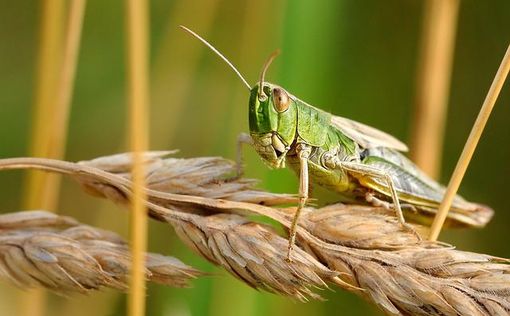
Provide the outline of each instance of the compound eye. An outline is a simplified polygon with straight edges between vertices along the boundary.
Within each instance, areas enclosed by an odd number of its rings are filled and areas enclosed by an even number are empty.
[[[290,102],[290,98],[286,91],[280,88],[274,88],[273,91],[273,101],[276,111],[280,113],[285,111],[289,108]]]

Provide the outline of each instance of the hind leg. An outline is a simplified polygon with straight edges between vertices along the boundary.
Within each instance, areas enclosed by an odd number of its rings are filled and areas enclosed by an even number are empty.
[[[377,207],[381,207],[389,210],[393,210],[395,208],[394,204],[386,201],[382,200],[375,196],[375,194],[371,192],[366,192],[365,195],[365,200],[370,204],[373,206]],[[404,210],[404,209],[417,213],[418,211],[415,206],[411,205],[413,204],[404,203],[400,205],[402,210]]]
[[[354,175],[377,178],[383,180],[387,185],[392,197],[393,204],[393,208],[396,212],[397,218],[401,225],[404,229],[413,232],[417,237],[421,238],[411,225],[407,224],[405,220],[395,187],[393,180],[390,175],[385,172],[375,168],[362,164],[358,163],[346,162],[340,162],[339,167],[350,173]]]

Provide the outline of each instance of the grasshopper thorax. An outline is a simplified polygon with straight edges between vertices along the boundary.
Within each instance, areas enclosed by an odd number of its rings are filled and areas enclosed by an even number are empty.
[[[260,84],[256,84],[251,90],[249,104],[249,117],[250,133],[255,143],[255,148],[264,161],[270,166],[276,168],[284,167],[284,163],[285,157],[294,142],[296,136],[297,122],[297,113],[296,104],[293,96],[289,94],[286,90],[276,85],[270,83],[264,82],[260,90]]]

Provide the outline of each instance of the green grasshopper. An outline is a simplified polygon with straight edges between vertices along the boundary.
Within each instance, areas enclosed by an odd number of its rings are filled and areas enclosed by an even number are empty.
[[[242,165],[240,146],[244,143],[252,145],[266,164],[272,168],[284,168],[286,164],[299,175],[299,202],[290,229],[287,259],[290,260],[296,234],[296,228],[301,211],[305,206],[309,197],[309,181],[339,194],[344,201],[356,201],[395,210],[399,222],[405,229],[414,231],[405,221],[402,209],[406,210],[406,217],[414,222],[430,223],[443,197],[445,188],[420,171],[417,166],[399,152],[408,151],[407,146],[392,136],[364,124],[328,113],[306,103],[279,86],[265,81],[265,73],[278,52],[273,53],[264,64],[258,83],[251,87],[237,69],[214,47],[194,32],[185,27],[181,27],[205,44],[231,67],[250,91],[249,106],[249,120],[250,134],[241,134],[238,140],[238,167]],[[461,196],[456,196],[449,212],[447,224],[451,226],[466,226],[483,227],[492,217],[493,212],[489,207],[465,201]]]

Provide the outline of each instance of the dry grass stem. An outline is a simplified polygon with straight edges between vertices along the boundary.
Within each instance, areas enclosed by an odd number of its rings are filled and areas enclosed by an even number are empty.
[[[466,170],[473,155],[479,140],[504,83],[510,70],[510,45],[509,45],[494,79],[488,93],[472,129],[447,187],[444,198],[438,209],[436,216],[432,225],[429,240],[436,240],[438,237],[447,215],[449,209],[454,199]]]
[[[65,9],[65,2],[61,0],[46,1],[42,6],[37,65],[35,85],[35,97],[33,106],[32,129],[30,136],[30,142],[29,155],[37,157],[49,157],[58,159],[62,157],[50,157],[51,149],[58,144],[51,144],[53,134],[51,128],[48,128],[48,122],[52,122],[52,116],[55,112],[55,100],[61,66],[62,35]],[[24,196],[23,207],[28,209],[41,207],[50,210],[56,209],[59,191],[59,176],[51,175],[32,171],[27,174],[24,185]]]
[[[56,125],[47,123],[54,121],[52,115],[57,113],[55,103],[61,67],[62,34],[64,27],[65,0],[51,0],[41,3],[40,26],[39,40],[37,56],[37,65],[34,92],[33,111],[29,144],[29,155],[32,156],[62,159],[63,157],[53,155],[52,151],[65,145],[53,141],[54,135],[52,129],[47,127]],[[43,208],[54,211],[57,207],[60,187],[60,179],[58,175],[46,174],[31,170],[26,176],[23,186],[24,195],[22,205],[26,208]],[[45,293],[39,289],[21,295],[18,302],[20,315],[36,316],[45,314]],[[61,133],[65,134],[64,129]]]
[[[314,288],[326,288],[328,284],[334,284],[344,289],[354,292],[372,302],[389,315],[505,315],[510,313],[510,265],[508,260],[487,255],[461,251],[440,243],[419,240],[413,233],[402,230],[392,211],[365,206],[336,204],[317,209],[307,208],[298,229],[298,247],[293,255],[294,263],[285,262],[286,237],[281,235],[272,227],[252,221],[254,215],[267,216],[285,227],[289,227],[294,208],[271,207],[263,204],[273,204],[281,198],[285,203],[292,200],[292,196],[260,192],[254,204],[251,200],[253,194],[232,194],[231,188],[237,186],[240,191],[257,191],[251,188],[252,181],[233,177],[235,165],[219,158],[165,159],[162,152],[145,153],[146,178],[148,183],[146,204],[152,217],[173,226],[182,240],[204,258],[222,267],[251,286],[299,299],[320,298]],[[77,164],[60,161],[22,158],[0,160],[0,169],[35,168],[66,173],[77,179],[90,192],[126,205],[131,195],[129,173],[131,155],[123,154]],[[417,230],[425,228],[416,225]]]
[[[67,132],[69,116],[70,111],[77,64],[81,39],[81,35],[86,5],[86,0],[74,0],[69,2],[69,11],[67,21],[65,38],[59,77],[55,100],[50,101],[55,103],[54,108],[50,111],[53,118],[53,124],[50,124],[51,128],[51,144],[54,146],[49,146],[48,150],[50,151],[48,157],[60,159],[64,157],[68,133]],[[48,125],[46,121],[46,129]]]
[[[130,282],[130,290],[128,298],[128,314],[132,316],[140,316],[145,315],[145,297],[144,256],[147,246],[147,211],[144,202],[146,198],[144,189],[145,182],[142,152],[146,151],[149,139],[148,132],[149,83],[148,78],[148,1],[144,0],[126,0],[126,22],[127,44],[126,48],[127,54],[128,85],[127,90],[128,94],[129,122],[128,121],[130,147],[133,152],[133,162],[131,169],[133,180],[133,197],[131,206],[132,210],[130,222],[131,247],[133,260]]]
[[[419,66],[416,88],[417,88],[416,105],[413,122],[412,141],[411,151],[412,159],[418,166],[433,178],[438,179],[440,171],[444,132],[449,95],[449,91],[457,22],[460,0],[430,0],[423,2],[424,10]]]
[[[114,233],[81,224],[69,217],[58,216],[46,211],[27,211],[0,215],[0,277],[11,282],[24,289],[35,287],[43,287],[63,295],[68,295],[74,292],[85,293],[105,287],[126,290],[131,263],[129,248],[122,238]],[[190,280],[202,274],[174,258],[148,252],[145,257],[146,265],[144,275],[150,281],[174,287],[187,287]]]

